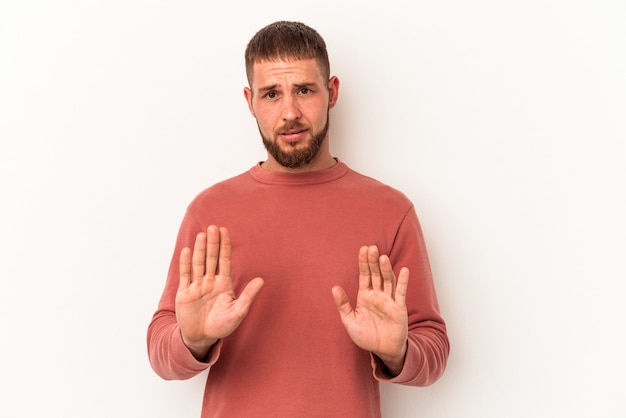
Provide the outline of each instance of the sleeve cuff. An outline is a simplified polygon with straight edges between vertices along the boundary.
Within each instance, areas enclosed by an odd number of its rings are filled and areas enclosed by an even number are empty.
[[[205,370],[217,362],[221,352],[222,344],[222,340],[218,340],[211,348],[207,356],[206,360],[203,361],[197,360],[184,343],[179,332],[179,337],[174,340],[174,350],[179,354],[173,357],[181,360],[180,366],[191,371],[200,372]]]

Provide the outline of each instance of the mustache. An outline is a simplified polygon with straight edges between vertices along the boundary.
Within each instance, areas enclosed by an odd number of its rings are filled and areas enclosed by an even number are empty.
[[[279,128],[276,129],[275,134],[279,135],[295,131],[301,131],[308,130],[308,126],[307,126],[296,121],[292,121],[287,123]]]

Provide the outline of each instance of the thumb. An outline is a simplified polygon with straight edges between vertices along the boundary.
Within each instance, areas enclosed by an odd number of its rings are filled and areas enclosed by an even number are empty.
[[[333,298],[341,316],[344,317],[351,314],[353,310],[347,294],[344,289],[339,286],[334,286],[332,289]]]
[[[245,287],[236,302],[242,312],[247,313],[252,303],[256,298],[262,288],[264,284],[264,279],[257,277],[249,282]]]

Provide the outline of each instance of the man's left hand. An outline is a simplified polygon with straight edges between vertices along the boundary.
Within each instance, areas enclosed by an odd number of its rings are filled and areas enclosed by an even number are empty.
[[[402,369],[407,348],[408,322],[408,314],[406,304],[406,297],[409,278],[409,272],[407,268],[402,268],[397,279],[394,273],[388,256],[379,254],[378,248],[374,245],[361,247],[358,255],[359,271],[359,287],[357,297],[356,307],[353,308],[344,289],[339,286],[333,287],[332,293],[342,321],[350,337],[357,346],[378,356],[385,364],[392,375],[398,375]]]

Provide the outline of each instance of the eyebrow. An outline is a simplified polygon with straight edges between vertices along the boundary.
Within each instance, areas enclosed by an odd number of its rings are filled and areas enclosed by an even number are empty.
[[[277,84],[274,84],[269,86],[263,87],[261,87],[257,90],[260,92],[265,92],[273,90],[275,90],[277,86]]]
[[[299,89],[304,87],[309,88],[313,86],[317,86],[315,82],[306,82],[302,83],[298,83],[294,84],[295,89]],[[257,90],[260,92],[266,92],[274,90],[276,90],[278,86],[278,84],[274,84],[268,86],[262,87]]]
[[[299,83],[295,84],[295,87],[299,88],[306,87],[316,86],[318,84],[314,82],[305,82],[303,83]]]

